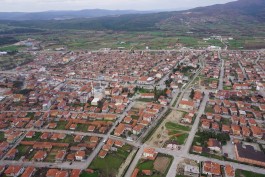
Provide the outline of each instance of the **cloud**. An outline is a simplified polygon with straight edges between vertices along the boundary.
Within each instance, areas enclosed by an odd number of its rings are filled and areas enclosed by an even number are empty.
[[[234,0],[0,0],[0,5],[1,3],[0,10],[1,12],[8,11],[24,11],[31,12],[36,11],[59,10],[69,10],[90,9],[94,8],[109,9],[125,9],[146,10],[169,9],[184,9],[215,4],[220,3],[226,3]]]

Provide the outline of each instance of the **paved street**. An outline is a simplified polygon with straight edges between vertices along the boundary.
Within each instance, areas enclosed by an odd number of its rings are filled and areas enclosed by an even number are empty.
[[[224,71],[224,60],[221,58],[220,51],[218,51],[219,59],[221,59],[222,65],[221,63],[220,74],[219,79],[218,90],[222,90],[223,89],[223,85]]]

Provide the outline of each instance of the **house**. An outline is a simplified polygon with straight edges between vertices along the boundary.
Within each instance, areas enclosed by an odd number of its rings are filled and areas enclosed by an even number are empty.
[[[10,150],[9,150],[6,156],[7,159],[12,160],[13,160],[18,152],[18,150],[14,148]]]
[[[224,170],[225,177],[235,177],[235,172],[234,168],[230,165],[225,165]]]
[[[215,151],[220,153],[222,151],[222,147],[220,142],[218,140],[211,138],[210,138],[207,143],[208,148],[212,151]]]
[[[213,124],[212,122],[212,130],[216,131],[220,131],[220,128],[218,123],[214,122]]]
[[[197,166],[185,164],[184,167],[184,175],[187,176],[195,176],[193,177],[198,176],[199,176],[200,172],[199,167]]]
[[[146,176],[150,176],[154,173],[150,170],[142,170],[142,173]]]
[[[4,172],[6,176],[18,177],[20,175],[24,172],[24,167],[17,165],[11,165],[4,171],[6,172]]]
[[[49,129],[55,129],[57,127],[57,123],[49,123],[48,126]]]
[[[191,116],[190,114],[186,114],[181,120],[181,122],[188,124],[192,124],[193,118],[194,115]]]
[[[205,120],[202,120],[202,125],[200,126],[204,129],[208,129],[206,130],[210,129],[210,122]]]
[[[116,128],[114,132],[115,137],[116,136],[120,136],[124,133],[125,129],[125,125],[121,123],[120,123]]]
[[[217,114],[221,114],[222,112],[222,110],[220,106],[216,105],[214,107],[214,113]]]
[[[214,119],[213,118],[213,113],[207,112],[206,114],[206,118],[210,120]]]
[[[84,160],[85,156],[86,156],[85,151],[77,151],[75,154],[75,159],[79,161],[80,161]]]
[[[233,107],[231,108],[229,108],[230,113],[231,115],[235,115],[235,117],[238,113],[237,108]]]
[[[78,169],[73,169],[71,173],[70,177],[79,177],[81,174],[82,170]]]
[[[231,128],[233,135],[240,136],[241,136],[241,127],[239,125],[235,125],[233,124],[232,123]]]
[[[46,177],[68,177],[69,175],[67,171],[66,170],[64,171],[56,169],[49,169],[46,174]]]
[[[204,174],[211,175],[220,176],[221,174],[221,168],[220,164],[213,162],[209,161],[205,161],[203,164],[202,173]]]
[[[193,101],[181,100],[179,104],[179,108],[183,109],[192,110],[194,109],[195,105]]]
[[[230,126],[223,124],[222,127],[222,132],[226,133],[230,133]]]
[[[40,150],[36,152],[33,158],[33,160],[38,161],[42,161],[46,158],[47,154],[47,152],[45,151]]]
[[[193,152],[201,154],[203,151],[203,147],[194,145],[193,147],[192,145],[192,150]]]
[[[253,137],[260,139],[261,139],[263,135],[262,130],[260,127],[256,126],[252,126],[250,127],[253,135]]]
[[[35,133],[34,131],[30,131],[26,134],[26,138],[34,138],[32,137],[36,134]]]
[[[256,126],[257,124],[255,120],[256,119],[251,118],[248,120],[248,124],[251,126]]]
[[[143,157],[150,160],[154,160],[156,157],[158,153],[156,152],[154,148],[144,148]]]
[[[132,177],[137,177],[139,172],[139,169],[137,168],[135,168],[131,176]]]
[[[25,169],[24,173],[20,176],[23,177],[32,177],[36,171],[36,168],[32,167],[34,166],[29,166]]]
[[[59,150],[56,155],[55,157],[55,161],[58,162],[62,162],[64,159],[66,155],[66,151],[64,150]]]
[[[101,150],[98,155],[100,158],[105,158],[106,154],[107,156],[107,151]]]
[[[249,128],[245,126],[242,126],[242,135],[245,137],[249,137],[251,133]]]
[[[139,135],[142,131],[144,127],[143,125],[139,124],[133,127],[133,134],[135,135]]]
[[[94,132],[96,128],[96,127],[92,125],[91,125],[89,126],[88,127],[88,132]]]

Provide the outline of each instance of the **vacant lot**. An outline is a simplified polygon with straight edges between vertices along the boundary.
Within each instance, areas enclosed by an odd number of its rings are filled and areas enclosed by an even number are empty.
[[[176,142],[179,144],[184,144],[185,141],[188,135],[188,133],[190,129],[190,127],[184,126],[179,123],[181,121],[180,120],[184,114],[184,112],[176,111],[177,110],[172,110],[172,111],[165,119],[160,125],[157,129],[153,135],[147,142],[148,145],[155,147],[164,147],[166,142],[170,140],[178,141]]]
[[[141,159],[137,166],[138,169],[141,170],[150,170],[154,173],[150,176],[153,177],[165,177],[172,161],[174,159],[170,156],[169,156],[162,154],[158,154],[157,158],[153,161],[151,160],[147,160]],[[146,177],[145,176],[141,174],[141,171],[138,176],[142,177],[142,176]]]
[[[97,157],[94,159],[89,167],[89,168],[99,172],[99,176],[102,177],[114,177],[116,176],[121,165],[126,159],[129,154],[131,150],[131,146],[127,145],[125,147],[119,148],[117,152],[110,152],[109,155],[108,153],[104,159]]]
[[[137,101],[133,107],[134,108],[138,109],[142,109],[146,108],[146,104],[148,104],[146,102],[142,102],[138,101],[138,103]]]
[[[160,156],[162,157],[157,157],[154,163],[154,168],[155,170],[160,172],[161,173],[165,173],[170,163],[170,159],[167,157],[166,157]]]
[[[235,176],[238,177],[265,177],[265,174],[260,174],[248,171],[242,170],[238,170],[240,169],[236,170],[236,172]]]

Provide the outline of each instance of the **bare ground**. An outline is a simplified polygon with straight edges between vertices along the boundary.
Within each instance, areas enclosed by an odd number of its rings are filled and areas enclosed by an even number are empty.
[[[160,148],[164,146],[165,142],[169,140],[170,138],[169,134],[168,136],[168,131],[166,129],[165,124],[168,122],[179,123],[180,119],[182,118],[183,112],[178,111],[174,110],[172,110],[172,111],[165,119],[160,125],[157,129],[153,135],[153,136],[145,143],[152,147],[156,147]]]
[[[159,172],[164,174],[166,171],[170,163],[170,159],[167,157],[157,157],[154,163],[154,168],[156,171],[160,171]]]

